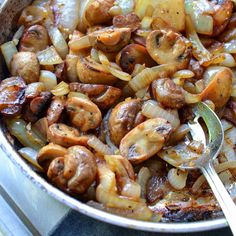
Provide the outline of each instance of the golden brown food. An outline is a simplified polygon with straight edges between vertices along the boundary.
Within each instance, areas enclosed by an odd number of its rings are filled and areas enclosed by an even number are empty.
[[[79,58],[77,65],[77,73],[79,78],[81,82],[85,83],[94,84],[106,84],[110,85],[114,84],[117,80],[118,79],[114,76],[104,68],[104,66],[91,59],[90,57],[85,57],[87,58]]]
[[[38,60],[35,53],[29,52],[20,52],[16,54],[15,54],[11,62],[11,74],[14,76],[18,76],[22,77],[27,84],[34,82],[37,82],[39,79],[39,75],[40,69]]]
[[[134,32],[136,30],[140,27],[140,21],[139,17],[135,14],[134,13],[130,13],[126,15],[118,15],[114,17],[113,18],[113,24],[115,27],[122,28],[124,27],[129,28]]]
[[[131,163],[140,163],[146,160],[158,152],[163,147],[169,136],[173,128],[166,120],[159,118],[150,119],[140,124],[129,132],[121,141],[120,146],[120,151],[122,155],[128,158]],[[155,145],[152,144],[155,143]]]
[[[86,8],[85,16],[88,22],[92,25],[103,24],[109,22],[112,18],[112,17],[109,13],[110,8],[113,6],[114,0],[95,0],[89,5],[87,9]]]
[[[58,122],[63,111],[65,106],[65,99],[62,97],[54,97],[47,111],[47,120],[49,125],[53,124],[54,123],[58,123]]]
[[[34,25],[25,29],[24,33],[20,41],[19,50],[20,51],[25,51],[32,52],[36,53],[45,49],[49,44],[49,39],[47,31],[45,27],[41,25]]]
[[[93,182],[96,176],[97,168],[94,155],[86,148],[82,146],[74,146],[68,149],[68,153],[63,157],[59,157],[53,160],[50,165],[47,172],[48,177],[52,182],[54,184],[65,191],[80,194],[85,193],[86,191]]]
[[[171,30],[167,31],[168,30],[155,30],[150,33],[147,38],[146,42],[146,46],[148,51],[150,55],[158,64],[175,63],[176,63],[178,69],[182,69],[187,67],[191,56],[191,52],[189,43],[187,41],[184,37],[177,33]]]
[[[80,135],[79,131],[75,128],[68,126],[64,124],[58,123],[60,124],[53,124],[49,126],[47,136],[49,142],[60,145],[64,147],[68,147],[76,145],[86,145],[87,142],[89,137],[85,136],[80,136]]]
[[[221,151],[214,165],[227,189],[234,193],[236,173],[236,79],[236,14],[235,1],[227,0],[216,1],[200,0],[61,0],[36,0],[23,10],[18,21],[19,28],[10,41],[2,44],[0,48],[10,76],[0,83],[0,112],[12,137],[11,142],[15,141],[22,157],[54,185],[77,199],[81,199],[96,208],[115,214],[139,220],[169,222],[184,222],[200,220],[213,217],[221,213],[219,206],[200,172],[196,171],[182,171],[178,167],[201,156],[204,151],[204,146],[189,135],[191,121],[195,118],[194,107],[199,102],[204,102],[215,111],[222,123],[225,140]]]
[[[97,128],[100,123],[102,119],[102,116],[100,111],[96,104],[84,98],[72,97],[67,100],[66,105],[66,110],[70,117],[71,123],[82,131],[86,131]]]
[[[7,115],[18,115],[21,111],[23,103],[24,105],[25,99],[25,93],[26,85],[24,81],[21,77],[13,77],[3,80],[0,84],[0,110],[2,114]]]
[[[108,122],[110,137],[114,144],[119,145],[122,138],[130,131],[139,124],[144,121],[145,118],[141,115],[140,111],[141,111],[142,104],[141,100],[137,99],[131,99],[120,103],[112,109],[111,115],[110,116]]]
[[[122,48],[128,44],[131,36],[131,32],[130,28],[106,28],[99,30],[89,34],[89,40],[92,46],[97,49],[106,52],[117,52],[121,50]]]
[[[41,149],[40,150],[37,156],[37,160],[40,166],[41,166],[47,171],[50,164],[55,158],[64,156],[65,155],[68,153],[67,149],[59,145],[53,143],[49,143],[49,144],[45,146]]]
[[[134,69],[136,64],[140,64],[143,65],[143,64],[147,67],[151,67],[156,65],[155,61],[151,58],[147,51],[147,50],[144,46],[137,44],[129,44],[121,50],[121,51],[118,55],[116,60],[119,65],[121,66],[122,70],[126,72],[131,74],[132,73]]]
[[[164,79],[155,80],[152,84],[152,91],[154,96],[157,101],[161,103],[164,107],[172,108],[176,108],[178,109],[184,106],[185,102],[185,98],[181,87],[175,84],[172,79],[166,78],[162,78]]]
[[[115,87],[104,85],[92,84],[74,83],[70,83],[70,90],[76,92],[80,92],[87,95],[100,109],[106,109],[113,105],[119,98],[120,97],[122,92],[121,91],[120,89]]]

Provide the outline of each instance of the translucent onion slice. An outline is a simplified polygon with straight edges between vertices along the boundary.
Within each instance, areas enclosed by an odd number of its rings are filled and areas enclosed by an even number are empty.
[[[175,128],[179,127],[180,123],[180,121],[178,117],[174,115],[170,112],[160,107],[155,101],[151,100],[150,100],[146,102],[145,102],[142,108],[142,111],[141,111],[143,115],[149,118],[162,118],[166,120]]]
[[[234,58],[231,54],[227,53],[223,53],[224,57],[224,60],[219,64],[220,66],[231,67],[235,67],[236,65],[235,59]]]
[[[62,59],[65,59],[69,51],[68,46],[62,34],[57,27],[50,26],[49,28],[48,26],[48,33],[52,43],[59,55],[60,55]]]
[[[186,91],[186,90],[182,90],[184,91],[185,102],[188,104],[193,104],[201,101],[201,97],[197,94],[193,94]]]
[[[52,94],[56,96],[62,96],[66,95],[70,92],[69,87],[69,85],[63,81],[61,82],[52,90],[51,91]]]
[[[21,119],[7,119],[6,121],[7,127],[11,135],[17,138],[20,143],[24,146],[34,148],[32,149],[38,150],[44,146],[45,144],[32,130],[29,132],[26,127],[27,125],[25,121]]]
[[[109,72],[114,76],[120,79],[121,80],[125,81],[129,81],[131,80],[131,76],[129,74],[122,71],[117,64],[113,63],[110,63],[110,62],[106,56],[102,51],[98,51],[98,57],[101,63],[104,67],[106,70],[107,71]]]
[[[37,57],[39,61],[40,65],[54,65],[62,63],[63,61],[57,52],[54,46],[51,46],[44,50],[37,53]]]
[[[20,39],[22,36],[24,32],[25,28],[23,25],[19,27],[19,28],[15,33],[13,37],[13,40],[20,40]]]
[[[40,82],[42,82],[45,86],[46,90],[49,91],[53,89],[57,86],[57,78],[55,74],[50,71],[45,70],[41,70],[40,73],[39,83]]]
[[[15,41],[10,41],[8,42],[7,42],[1,45],[1,50],[4,58],[7,65],[8,69],[10,69],[10,63],[13,57],[13,55],[17,53],[18,51],[14,42]]]
[[[92,47],[91,46],[91,44],[89,40],[89,36],[87,35],[85,36],[84,36],[80,38],[75,39],[69,42],[69,45],[70,49],[74,51],[79,50],[86,48]]]
[[[194,77],[196,75],[190,70],[181,70],[177,71],[175,74],[174,72],[173,78],[182,78],[186,79]]]
[[[231,169],[235,169],[236,167],[236,161],[226,161],[228,162],[221,163],[217,165],[215,165],[215,170],[218,174],[219,173],[226,170]],[[203,184],[204,184],[206,180],[204,176],[202,174],[194,183],[192,187],[192,191],[195,193],[197,193]]]
[[[187,175],[188,177],[188,171],[184,172],[178,169],[174,168],[173,168],[171,169],[170,169],[167,176],[168,178],[168,180],[172,187],[173,187],[178,190],[179,190],[183,189],[186,185]]]
[[[42,172],[44,171],[42,167],[38,164],[37,159],[38,151],[35,150],[29,147],[25,147],[18,150],[18,151],[22,157],[34,166],[38,171]]]
[[[236,39],[234,39],[226,43],[224,43],[224,51],[227,53],[236,53]]]
[[[167,77],[174,73],[176,71],[176,67],[175,64],[163,64],[165,65],[156,66],[151,68],[147,68],[143,70],[134,77],[132,79],[129,83],[129,86],[136,92],[148,86],[156,79],[163,77]]]
[[[105,155],[110,155],[114,154],[110,148],[102,142],[95,136],[94,136],[90,138],[89,139],[87,143],[90,147],[91,147],[97,152],[100,154]]]
[[[121,9],[122,15],[125,15],[134,11],[135,1],[133,0],[115,0],[114,4],[115,6],[119,6]]]
[[[139,184],[141,187],[141,198],[144,198],[145,200],[146,196],[146,190],[147,182],[151,176],[151,174],[150,170],[146,167],[142,167],[139,172],[138,175],[137,180]]]

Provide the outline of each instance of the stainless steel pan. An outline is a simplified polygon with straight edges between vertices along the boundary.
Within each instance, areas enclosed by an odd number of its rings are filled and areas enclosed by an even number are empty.
[[[93,208],[73,198],[54,187],[30,168],[18,154],[8,140],[6,136],[5,128],[1,119],[0,121],[0,146],[7,156],[13,163],[26,176],[37,186],[51,196],[70,207],[86,215],[105,222],[128,228],[148,231],[168,233],[173,232],[193,232],[209,230],[225,227],[227,224],[225,219],[223,218],[204,221],[200,221],[192,223],[156,223],[140,221],[125,218],[110,214]],[[3,2],[0,11],[0,44],[10,39],[15,28],[15,21],[18,17],[18,13],[32,1],[29,0],[7,0]],[[0,57],[0,78],[4,78],[3,60]]]

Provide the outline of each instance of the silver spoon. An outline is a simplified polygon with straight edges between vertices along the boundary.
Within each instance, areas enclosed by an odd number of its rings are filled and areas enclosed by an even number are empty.
[[[236,206],[220,179],[213,166],[213,162],[218,155],[222,147],[224,140],[224,133],[223,128],[220,121],[215,112],[210,109],[205,103],[200,102],[194,107],[193,111],[196,117],[195,117],[194,121],[189,123],[191,136],[192,136],[193,140],[201,141],[205,145],[205,150],[204,154],[200,158],[195,161],[193,165],[188,163],[180,166],[180,168],[189,170],[197,168],[201,169],[201,170],[208,182],[227,220],[228,224],[231,229],[232,233],[236,236]],[[209,136],[209,143],[206,142],[206,136],[201,125],[199,123],[199,118],[203,119],[207,127]]]

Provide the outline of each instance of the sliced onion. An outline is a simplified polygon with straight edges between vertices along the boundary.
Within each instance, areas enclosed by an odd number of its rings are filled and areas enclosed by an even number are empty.
[[[67,77],[70,82],[78,82],[78,78],[76,66],[79,58],[77,55],[73,55],[69,54],[66,57],[65,64],[66,62],[66,67]]]
[[[98,55],[98,51],[94,48],[92,48],[91,51],[90,55],[93,60],[99,63],[100,63],[100,60]]]
[[[221,118],[221,122],[224,132],[232,128],[233,127],[232,123],[227,121],[228,120],[222,119]]]
[[[190,127],[187,124],[183,124],[181,125],[172,133],[171,133],[168,143],[168,145],[172,145],[175,144],[180,141],[184,139],[189,132],[190,131]]]
[[[95,136],[94,136],[90,138],[89,139],[87,143],[90,147],[91,147],[97,152],[100,154],[105,155],[110,155],[114,154],[110,148],[102,142]]]
[[[146,16],[142,19],[141,23],[141,27],[139,28],[144,29],[150,29],[151,27],[152,21],[153,23],[153,18],[148,16]]]
[[[236,63],[234,58],[231,54],[227,53],[223,53],[225,59],[219,64],[220,66],[231,67],[235,67],[236,65]]]
[[[62,59],[65,59],[69,51],[68,46],[63,36],[60,31],[59,31],[57,27],[50,26],[49,28],[48,26],[48,33],[52,43],[58,53]]]
[[[43,138],[41,139],[47,140],[48,127],[49,125],[48,126],[48,121],[46,117],[42,117],[44,118],[39,119],[37,122],[32,125],[33,130]]]
[[[203,45],[200,40],[194,28],[193,22],[192,21],[189,15],[187,15],[186,18],[186,33],[188,38],[192,44],[193,50],[193,54],[196,59],[202,64],[205,66],[209,66],[210,64],[215,63],[215,65],[218,61],[219,56],[217,54],[214,58],[213,56]],[[225,58],[221,59],[222,60]]]
[[[185,102],[188,104],[192,104],[197,103],[201,101],[201,97],[197,94],[193,94],[186,91],[187,90],[182,90],[184,91]]]
[[[10,69],[10,63],[13,57],[13,55],[17,53],[18,51],[14,42],[12,41],[8,41],[10,42],[7,42],[1,45],[1,50],[4,58],[7,65],[8,69]]]
[[[121,195],[127,197],[129,197],[133,199],[139,199],[141,194],[141,188],[139,184],[134,181],[129,181],[131,182],[126,183],[124,187],[122,188]]]
[[[149,169],[146,167],[142,167],[139,172],[138,175],[137,180],[139,184],[141,187],[141,198],[144,198],[145,200],[146,196],[146,189],[147,183],[150,177],[151,177],[151,173]]]
[[[188,174],[187,170],[186,172],[185,172],[178,170],[180,169],[173,168],[169,170],[168,175],[168,180],[172,187],[178,190],[179,190],[183,189],[186,185],[186,182]]]
[[[45,70],[41,70],[40,73],[39,83],[40,82],[42,82],[45,86],[46,90],[50,91],[50,90],[54,89],[57,85],[57,78],[55,74],[50,71]]]
[[[59,55],[54,47],[55,46],[51,46],[44,50],[37,53],[37,57],[39,61],[40,65],[54,65],[62,63],[63,61]]]
[[[155,101],[150,100],[146,102],[145,102],[142,108],[142,111],[141,111],[143,115],[149,118],[162,118],[166,120],[175,128],[176,128],[180,125],[180,121],[179,118],[174,115],[166,110],[160,107]]]
[[[68,35],[73,33],[73,32],[76,28],[79,22],[79,15],[81,6],[84,1],[72,0],[55,0],[53,1],[52,1],[55,14],[54,13],[56,23],[59,28],[63,30],[63,34],[64,32],[68,37]]]
[[[89,100],[89,97],[86,95],[82,93],[78,92],[70,92],[67,97],[69,98],[73,97],[77,97]]]
[[[51,91],[52,94],[56,96],[62,96],[66,95],[70,92],[69,87],[69,85],[63,81],[61,82],[52,90]]]
[[[18,150],[18,151],[22,157],[34,166],[37,170],[42,172],[44,171],[42,167],[38,164],[37,159],[38,151],[35,150],[29,147],[25,147]]]
[[[104,53],[100,51],[98,51],[98,57],[101,63],[104,67],[106,70],[107,71],[109,72],[114,76],[120,79],[121,80],[125,81],[129,81],[131,80],[131,76],[129,74],[122,71],[121,70],[118,65],[114,63],[110,63],[108,59]]]
[[[115,6],[119,6],[121,9],[122,14],[125,15],[134,11],[135,1],[133,0],[115,0],[114,4]]]
[[[196,75],[190,70],[181,70],[177,71],[175,74],[174,72],[173,78],[182,78],[186,79],[194,77]]]
[[[7,127],[11,135],[12,135],[17,138],[20,143],[24,146],[34,148],[32,149],[38,150],[44,146],[45,144],[33,131],[26,128],[27,125],[25,121],[21,119],[7,119],[6,121]]]
[[[234,39],[226,43],[224,43],[224,51],[227,53],[236,53],[236,39]]]
[[[25,28],[23,25],[19,27],[19,28],[15,33],[13,37],[13,40],[17,39],[15,40],[20,40],[20,39],[22,36],[24,32]]]
[[[142,64],[135,64],[134,70],[133,71],[131,75],[133,78],[135,76],[145,69],[145,64],[141,65]]]
[[[83,49],[91,47],[91,44],[89,40],[89,36],[88,35],[78,38],[75,39],[69,42],[69,45],[70,49],[74,51]]]
[[[167,77],[174,73],[176,70],[176,66],[173,64],[163,64],[165,65],[156,66],[151,68],[147,68],[143,70],[138,74],[134,77],[132,79],[129,83],[129,86],[136,92],[139,90],[148,86],[152,83],[153,80],[163,77]]]
[[[231,169],[235,169],[236,167],[236,161],[226,161],[228,162],[221,163],[215,166],[215,170],[218,174],[219,173],[226,170]],[[202,174],[194,183],[192,187],[192,191],[195,193],[197,193],[201,187],[205,182],[206,180],[204,176]]]
[[[214,9],[208,1],[204,0],[185,0],[185,7],[186,13],[190,15],[195,27],[197,32],[203,34],[207,35],[211,35],[213,31],[213,19],[211,15],[214,11]]]

